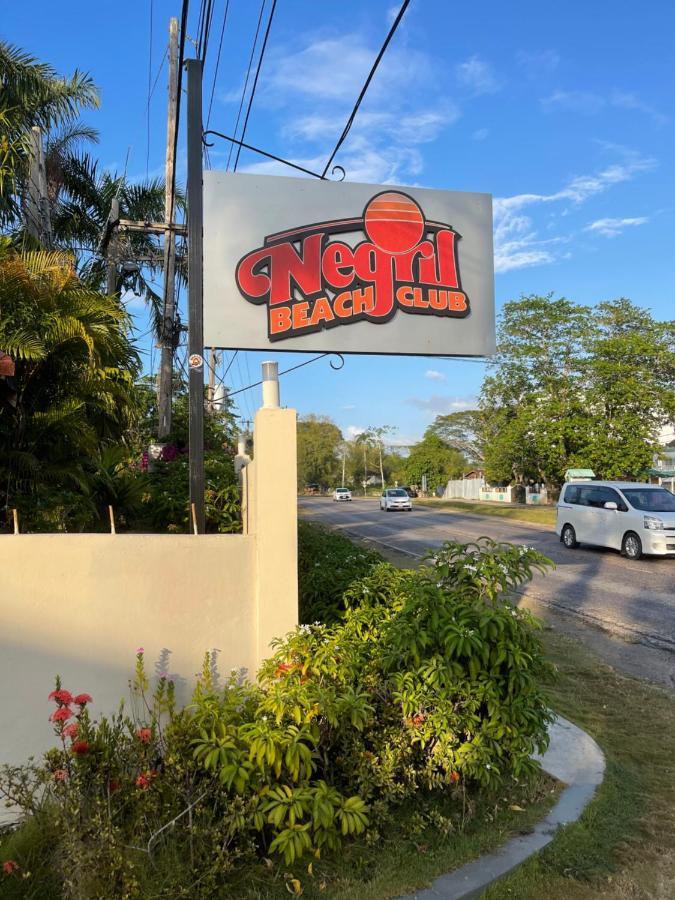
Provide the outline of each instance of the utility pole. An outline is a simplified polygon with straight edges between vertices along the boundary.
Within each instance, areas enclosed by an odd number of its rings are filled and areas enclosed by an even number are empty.
[[[175,240],[173,226],[175,201],[174,192],[175,156],[174,152],[177,122],[178,82],[178,19],[171,18],[169,28],[169,76],[166,161],[165,170],[165,217],[166,229],[164,233],[164,297],[161,338],[161,355],[158,390],[158,436],[161,440],[169,435],[172,425],[172,392],[174,341],[175,303]]]
[[[111,206],[109,222],[111,229],[110,236],[106,247],[107,253],[107,268],[106,293],[110,296],[114,295],[117,290],[117,240],[120,206],[118,197],[114,197],[111,202]]]
[[[215,384],[216,368],[219,361],[219,357],[214,347],[210,347],[209,366],[209,379],[207,397],[207,406],[208,410],[212,415],[215,411]]]
[[[188,357],[189,379],[189,471],[191,508],[194,512],[194,529],[199,535],[205,532],[204,475],[204,430],[203,323],[203,206],[202,133],[202,62],[195,58],[186,62],[188,80],[187,97],[187,201],[188,223]]]
[[[43,142],[41,129],[33,125],[30,136],[30,158],[28,194],[26,202],[26,227],[28,231],[39,243],[43,247],[50,248],[52,244],[52,237],[50,211],[47,190],[46,167]]]

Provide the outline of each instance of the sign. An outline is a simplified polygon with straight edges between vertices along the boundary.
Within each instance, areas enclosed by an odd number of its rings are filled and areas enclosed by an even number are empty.
[[[207,346],[260,350],[269,349],[323,352],[466,356],[491,355],[495,343],[491,199],[490,195],[264,176],[243,175],[209,171],[204,173],[204,339]]]

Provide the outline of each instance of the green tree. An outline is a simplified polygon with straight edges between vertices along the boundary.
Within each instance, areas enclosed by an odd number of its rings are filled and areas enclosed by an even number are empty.
[[[0,226],[16,221],[20,213],[21,188],[28,176],[28,152],[31,127],[39,126],[46,132],[73,124],[83,109],[99,106],[98,92],[90,76],[76,70],[71,77],[60,77],[50,64],[41,62],[20,49],[4,41],[0,41]]]
[[[134,382],[140,363],[127,335],[128,318],[118,299],[85,288],[73,268],[71,255],[60,252],[33,251],[20,253],[10,248],[6,239],[0,245],[0,347],[15,360],[16,371],[0,399],[0,497],[5,508],[34,502],[42,506],[59,505],[57,494],[62,498],[61,506],[76,505],[88,489],[87,467],[105,446],[123,443],[139,412]]]
[[[341,459],[339,452],[343,438],[339,427],[328,417],[310,414],[299,419],[297,428],[298,454],[298,487],[302,488],[309,483],[316,483],[325,487],[337,484],[341,481]]]
[[[412,447],[409,456],[405,459],[403,468],[405,472],[407,482],[412,485],[422,485],[422,475],[426,475],[428,489],[431,493],[439,486],[444,484],[450,479],[460,477],[466,465],[466,460],[460,452],[450,447],[436,434],[426,434],[422,441]]]
[[[586,354],[581,364],[585,379],[585,399],[591,415],[591,422],[585,438],[584,454],[591,468],[603,478],[640,478],[653,463],[654,455],[660,451],[658,436],[661,426],[675,417],[675,322],[656,322],[649,313],[623,298],[615,301],[600,303],[596,309],[593,326],[585,340]]]
[[[484,381],[480,399],[486,474],[491,481],[544,481],[555,486],[561,484],[569,467],[591,467],[599,477],[640,477],[656,452],[658,427],[673,416],[674,364],[673,324],[656,322],[650,314],[625,299],[588,308],[550,295],[524,297],[506,304],[500,322],[498,352],[491,371]]]
[[[461,452],[470,463],[481,464],[484,458],[484,453],[482,435],[483,423],[481,414],[479,410],[466,410],[437,416],[424,434],[434,434],[441,438],[447,445]]]

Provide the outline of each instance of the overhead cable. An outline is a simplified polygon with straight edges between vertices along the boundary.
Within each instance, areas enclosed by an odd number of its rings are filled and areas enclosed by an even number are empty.
[[[251,71],[261,24],[266,0],[262,0],[257,24],[246,75],[241,97],[234,130],[234,135],[236,137],[249,79]],[[226,166],[226,171],[229,170],[233,147],[231,143]]]
[[[272,6],[266,29],[253,85],[249,100],[246,116],[240,138],[244,140],[251,110],[264,57],[274,15],[277,3],[277,0],[273,0]],[[233,169],[236,172],[241,150],[241,143],[237,149],[237,153]]]
[[[409,5],[410,0],[404,0],[385,40],[378,54],[368,75],[342,133],[335,146],[324,168],[322,177],[325,177],[336,155],[350,131],[360,106],[387,48],[399,25]]]
[[[217,55],[211,91],[207,117],[206,128],[208,129],[210,121],[212,107],[219,68],[224,35],[228,13],[230,0],[226,0],[221,30]]]

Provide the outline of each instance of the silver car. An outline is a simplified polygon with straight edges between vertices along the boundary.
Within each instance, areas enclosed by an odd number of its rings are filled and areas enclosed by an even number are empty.
[[[411,499],[406,491],[401,488],[384,489],[380,499],[380,509],[385,511],[396,510],[412,510],[412,504]]]

